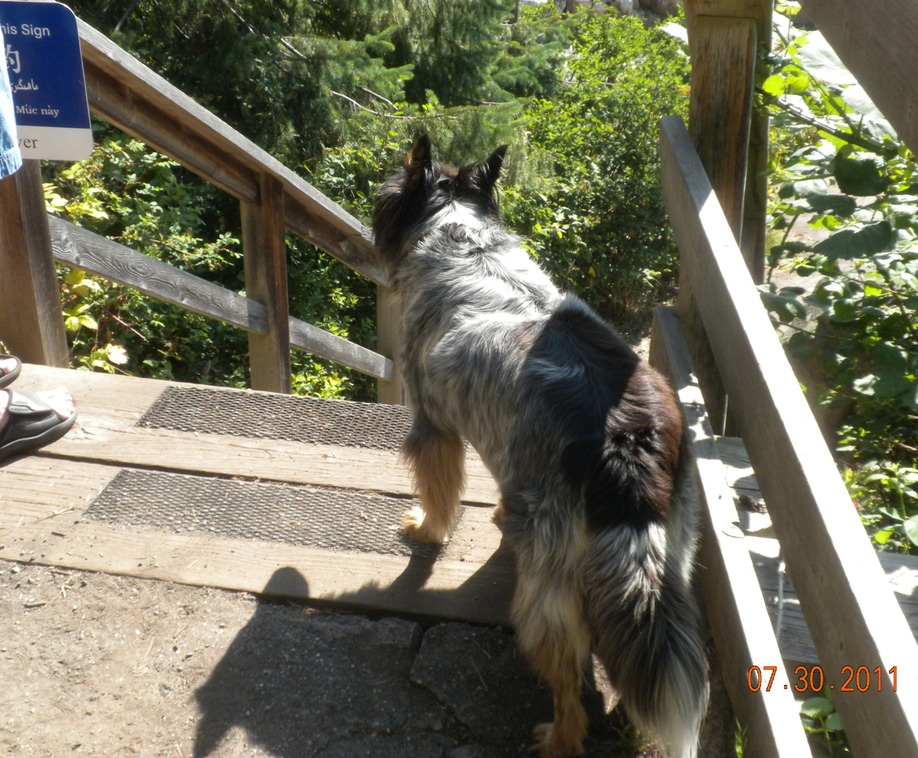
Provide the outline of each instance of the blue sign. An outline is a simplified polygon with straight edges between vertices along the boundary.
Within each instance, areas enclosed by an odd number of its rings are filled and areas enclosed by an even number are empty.
[[[55,2],[15,2],[7,0],[0,2],[0,28],[13,96],[20,149],[25,159],[78,160],[88,157],[92,150],[92,135],[76,18],[68,6]]]

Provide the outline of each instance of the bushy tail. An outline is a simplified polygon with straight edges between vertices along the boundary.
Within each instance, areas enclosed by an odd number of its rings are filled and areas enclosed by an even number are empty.
[[[697,755],[699,733],[708,702],[707,658],[699,630],[699,614],[689,583],[695,543],[696,500],[687,462],[681,463],[667,524],[621,525],[593,533],[586,569],[586,604],[594,651],[599,656],[633,723],[641,731],[657,738],[666,747],[668,758],[693,758]]]

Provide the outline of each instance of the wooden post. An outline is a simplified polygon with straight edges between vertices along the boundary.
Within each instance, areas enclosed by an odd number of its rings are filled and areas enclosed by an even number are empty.
[[[767,162],[767,120],[763,148],[762,122],[755,121],[756,149],[753,172],[748,173],[750,137],[753,133],[753,97],[759,46],[770,41],[771,0],[684,0],[692,62],[692,88],[689,118],[689,131],[720,205],[738,242],[746,236],[745,255],[754,279],[761,280],[764,263],[764,195],[761,184],[766,178],[761,171],[763,155]],[[705,296],[703,282],[693,282],[688,275],[689,266],[681,266],[678,309],[715,433],[723,433],[727,427],[727,399],[702,325],[698,316],[697,299]],[[744,233],[746,196],[753,198],[749,212],[763,216]]]
[[[395,364],[392,381],[377,380],[377,402],[400,405],[405,403],[402,383],[398,363],[397,365],[399,347],[398,342],[400,311],[400,302],[391,290],[380,285],[377,289],[377,351],[392,360]]]
[[[61,367],[68,366],[68,348],[64,326],[59,286],[52,251],[39,160],[27,160],[18,172],[0,181],[0,337],[10,351],[23,361]]]
[[[291,392],[291,367],[284,212],[284,194],[282,184],[274,177],[262,173],[259,183],[259,200],[257,204],[241,201],[242,234],[247,297],[265,305],[267,320],[267,334],[249,333],[250,369],[250,384],[253,389],[287,393]]]

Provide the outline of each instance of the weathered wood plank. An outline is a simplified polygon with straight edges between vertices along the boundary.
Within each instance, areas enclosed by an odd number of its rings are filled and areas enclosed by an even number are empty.
[[[785,575],[782,582],[779,578],[779,543],[773,539],[746,536],[746,541],[776,634],[783,659],[792,665],[801,664],[809,666],[821,663],[805,621],[798,597],[791,579]],[[878,557],[883,570],[914,636],[918,637],[918,556],[880,553]]]
[[[264,334],[248,333],[250,385],[253,389],[286,393],[291,392],[291,368],[285,233],[283,214],[284,195],[279,181],[271,176],[263,174],[259,178],[259,203],[255,204],[245,201],[241,202],[242,245],[243,249],[247,297],[262,304],[265,309],[267,330]]]
[[[279,181],[284,190],[287,207],[286,225],[339,260],[377,283],[386,284],[385,273],[373,262],[375,254],[367,232],[360,222],[278,161],[83,21],[78,21],[88,93],[92,110],[115,125],[178,161],[241,200],[253,203],[259,202],[259,176],[266,173]]]
[[[508,610],[514,582],[512,563],[499,549],[500,533],[480,509],[467,508],[445,553],[437,560],[329,550],[270,541],[237,539],[200,533],[179,533],[123,527],[96,521],[80,520],[83,513],[119,469],[113,467],[32,456],[16,460],[0,469],[4,500],[0,515],[0,558],[200,585],[261,593],[278,571],[286,568],[287,584],[271,583],[276,594],[297,599],[325,601],[351,607],[494,624],[508,624]]]
[[[184,309],[260,334],[265,333],[267,329],[264,306],[225,288],[146,255],[59,218],[48,215],[53,253],[57,261],[127,286]]]
[[[310,324],[291,317],[289,323],[291,346],[334,361],[384,382],[393,382],[394,367],[391,359]]]
[[[344,447],[337,445],[312,445],[257,436],[257,430],[252,430],[253,436],[233,436],[182,432],[168,429],[138,427],[137,422],[168,386],[190,386],[177,383],[48,368],[26,364],[16,386],[26,390],[38,390],[44,387],[66,386],[76,399],[79,415],[74,429],[42,454],[108,464],[257,480],[347,488],[357,487],[403,496],[414,495],[414,489],[409,472],[396,451]],[[498,501],[496,485],[476,454],[467,453],[467,485],[463,498],[465,502],[492,505]],[[228,394],[245,391],[225,389]]]
[[[719,197],[754,278],[759,281],[764,274],[768,162],[768,115],[750,108],[753,83],[766,79],[769,73],[766,53],[770,48],[773,12],[771,0],[684,0],[686,19],[692,51],[693,77],[690,128],[705,167]],[[724,175],[734,188],[729,191],[719,181]],[[754,28],[753,40],[747,37],[750,21]],[[734,214],[735,207],[743,208],[741,214]],[[745,174],[745,191],[741,184]],[[714,147],[713,153],[707,153],[710,146]]]
[[[789,690],[780,688],[767,693],[764,688],[752,693],[746,677],[751,666],[776,665],[778,682],[788,681],[752,563],[743,541],[731,492],[728,488],[716,441],[706,416],[703,397],[692,372],[691,359],[673,310],[661,308],[655,312],[651,362],[673,381],[695,459],[701,499],[703,528],[699,559],[702,588],[725,686],[735,713],[746,732],[750,751],[757,756],[785,756],[791,758],[810,754],[795,704]]]
[[[772,4],[770,0],[684,0],[687,26],[691,26],[699,16],[709,16],[729,18],[752,19],[756,21],[757,35],[761,41],[770,38],[771,32]]]
[[[880,691],[835,695],[854,752],[918,755],[918,647],[890,590],[831,457],[757,295],[755,287],[682,122],[677,117],[662,120],[664,191],[667,207],[689,276],[704,284],[705,297],[697,301],[716,360],[778,537],[829,682],[837,688],[843,667],[864,665],[885,671],[898,668],[898,693],[887,675]]]
[[[699,14],[691,3],[691,22],[688,26],[692,63],[692,91],[690,103],[689,126],[693,142],[736,237],[740,239],[742,233],[753,85],[756,60],[756,22],[751,18],[719,17]],[[713,429],[722,434],[726,428],[727,400],[695,302],[705,296],[702,282],[697,286],[681,268],[678,304],[694,366],[704,393]]]
[[[39,161],[27,160],[16,173],[0,181],[0,335],[9,349],[23,360],[62,366],[68,365],[68,351],[63,319],[59,288],[52,256]]]
[[[876,0],[870,3],[845,3],[842,13],[838,3],[827,0],[801,0],[802,9],[816,25],[901,138],[914,152],[918,153],[918,78],[914,75],[918,67],[918,6],[911,0]]]
[[[207,281],[56,217],[48,216],[53,253],[56,260],[125,285],[187,310],[260,334],[267,332],[266,312],[263,305],[220,286]],[[382,355],[294,318],[289,318],[289,326],[291,346],[337,362],[378,379],[389,380],[393,373],[392,362]]]

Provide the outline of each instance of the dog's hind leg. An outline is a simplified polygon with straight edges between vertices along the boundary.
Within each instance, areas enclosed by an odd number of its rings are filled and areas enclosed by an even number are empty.
[[[583,739],[587,730],[587,717],[581,701],[581,692],[584,670],[590,654],[590,639],[578,589],[570,579],[562,575],[527,576],[520,572],[513,604],[513,618],[520,646],[537,672],[552,688],[554,708],[553,722],[535,727],[536,743],[533,748],[543,758],[557,758],[583,755]]]
[[[458,518],[460,498],[464,485],[464,447],[462,439],[457,433],[438,429],[420,415],[415,421],[403,444],[403,453],[411,465],[420,502],[420,507],[415,506],[408,511],[403,520],[403,525],[409,536],[421,542],[440,543],[445,541]]]

